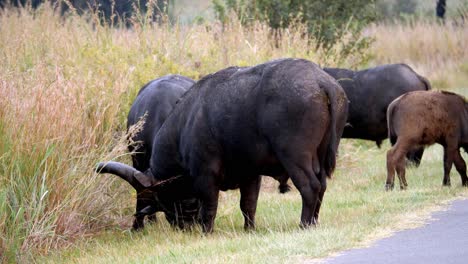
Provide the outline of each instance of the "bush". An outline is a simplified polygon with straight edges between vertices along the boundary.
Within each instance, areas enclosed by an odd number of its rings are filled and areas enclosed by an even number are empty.
[[[279,0],[259,0],[255,1],[233,0],[227,0],[223,3],[219,0],[213,0],[214,8],[217,18],[223,22],[226,22],[226,14],[230,11],[234,12],[241,20],[244,24],[248,24],[253,21],[267,21],[272,29],[286,28],[297,21],[299,21],[307,26],[309,35],[315,39],[317,46],[329,51],[333,50],[335,45],[346,37],[347,45],[343,46],[339,51],[339,57],[344,57],[356,52],[362,53],[366,51],[370,43],[371,39],[362,37],[360,33],[362,29],[375,19],[375,0],[337,0],[323,1],[319,0],[301,1]],[[335,49],[331,54],[336,52]]]

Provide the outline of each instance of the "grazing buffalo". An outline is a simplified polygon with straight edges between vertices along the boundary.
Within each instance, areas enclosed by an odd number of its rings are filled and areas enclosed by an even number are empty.
[[[430,82],[425,78],[419,75],[406,64],[388,64],[360,71],[354,71],[346,69],[334,68],[324,68],[324,70],[338,81],[345,91],[350,103],[347,125],[344,130],[342,138],[354,138],[375,141],[379,148],[383,140],[387,138],[388,133],[387,128],[386,111],[389,104],[396,98],[405,93],[418,90],[431,90]],[[415,165],[419,165],[423,152],[423,148],[409,153],[408,157]]]
[[[330,176],[335,166],[337,149],[346,118],[348,103],[345,93],[336,81],[313,63],[302,59],[282,59],[247,68],[231,67],[205,77],[199,81],[185,94],[161,127],[154,140],[149,170],[140,171],[121,163],[100,163],[96,171],[103,173],[113,173],[133,185],[152,193],[164,211],[174,214],[174,204],[190,198],[197,198],[201,204],[201,221],[204,232],[211,232],[217,211],[219,190],[239,189],[241,194],[240,206],[245,219],[245,229],[254,228],[256,208],[262,174],[275,176],[288,174],[301,194],[303,204],[300,224],[305,227],[316,223],[321,203],[326,187],[326,176]]]
[[[141,88],[129,111],[127,122],[127,129],[134,125],[143,118],[144,122],[142,129],[138,133],[134,134],[130,140],[136,144],[129,144],[129,149],[132,153],[132,157],[133,167],[140,171],[146,171],[150,166],[150,161],[152,150],[153,140],[158,131],[166,119],[172,111],[176,103],[189,88],[195,83],[192,79],[179,75],[168,75],[151,81]],[[133,186],[137,192],[137,200],[135,217],[132,228],[136,230],[144,227],[144,219],[145,215],[140,212],[148,206],[157,204],[151,192],[146,191],[138,184]],[[174,215],[166,214],[166,218],[171,222],[177,221]],[[154,221],[156,216],[153,214],[148,217]],[[161,209],[156,207],[154,211],[158,211]]]
[[[453,162],[461,177],[462,185],[467,186],[468,182],[465,163],[459,151],[462,146],[466,152],[468,148],[468,103],[464,98],[454,93],[434,91],[416,91],[401,96],[391,103],[388,109],[388,122],[389,138],[393,146],[387,153],[387,167],[388,173],[386,185],[387,190],[392,189],[394,185],[394,176],[396,171],[398,175],[401,189],[405,189],[407,186],[405,175],[404,157],[406,153],[412,150],[437,143],[441,144],[444,148],[444,172],[443,185],[450,185],[450,179],[449,175]]]

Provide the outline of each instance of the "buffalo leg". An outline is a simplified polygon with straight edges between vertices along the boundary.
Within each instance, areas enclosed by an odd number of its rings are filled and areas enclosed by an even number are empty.
[[[400,185],[400,189],[403,190],[407,189],[407,185],[406,178],[405,173],[406,175],[405,160],[403,155],[397,160],[396,161],[396,169],[398,176]]]
[[[260,187],[261,183],[261,176],[256,176],[253,180],[246,183],[242,184],[240,188],[240,192],[241,196],[240,203],[241,210],[243,214],[245,222],[244,223],[244,228],[247,230],[255,229],[255,216]]]
[[[149,197],[148,196],[143,198],[147,207],[149,205],[155,206],[156,204],[156,202],[151,195],[151,197]],[[147,219],[149,223],[156,223],[157,221],[157,217],[155,213],[147,215]]]
[[[280,193],[285,193],[290,191],[291,189],[291,188],[288,183],[289,176],[285,174],[282,175],[277,178],[277,179],[279,183],[278,189]]]
[[[385,188],[387,191],[392,190],[393,190],[394,186],[395,169],[394,158],[393,159],[394,148],[392,148],[388,151],[387,152],[387,178]]]
[[[321,177],[320,181],[321,187],[317,203],[314,214],[314,218],[313,220],[317,225],[318,223],[319,214],[324,195],[327,187],[327,181],[325,173],[322,173],[321,171]]]
[[[138,213],[149,205],[149,201],[148,194],[144,192],[146,191],[140,192],[137,190],[136,212],[134,217],[133,226],[132,225],[133,230],[138,230],[144,228],[144,220],[145,216]],[[132,151],[132,162],[134,168],[140,171],[146,171],[149,167],[149,162],[150,158],[146,155],[147,151],[144,147],[140,147],[134,148],[131,144],[128,148],[131,153]],[[149,216],[152,222],[156,221],[156,214]]]
[[[209,177],[198,177],[199,181],[196,185],[199,196],[201,203],[201,218],[202,228],[203,232],[207,233],[211,233],[213,231],[214,221],[217,211],[218,204],[219,190],[217,186],[214,182],[214,177],[206,175]]]
[[[202,220],[202,226],[203,232],[207,233],[211,233],[213,231],[214,221],[217,211],[218,201],[219,191],[211,191],[213,192],[208,192],[202,195],[201,202],[202,200],[202,206],[201,211],[202,217],[201,222]]]
[[[382,140],[376,140],[376,146],[380,149],[381,148]]]
[[[413,151],[408,152],[406,156],[410,163],[411,164],[417,167],[419,167],[419,166],[421,162],[424,151],[424,147],[421,147]]]
[[[404,160],[406,152],[399,141],[387,152],[387,176],[386,187],[385,185],[386,190],[392,190],[394,186],[395,171],[397,171],[400,183],[400,187],[403,189],[407,184],[406,183],[404,164]]]
[[[454,158],[454,150],[448,146],[444,146],[444,172],[443,185],[446,186],[450,186],[451,184],[450,177],[450,173]]]
[[[455,158],[454,160],[455,166],[457,170],[461,177],[462,185],[464,186],[468,186],[468,179],[466,171],[466,164],[465,162],[460,154],[459,150],[457,150],[455,154]]]
[[[305,162],[302,164],[309,164],[309,166],[303,165],[305,166],[296,165],[293,163],[285,162],[284,165],[294,184],[301,194],[302,202],[301,223],[301,227],[306,228],[315,223],[313,221],[313,217],[321,189],[321,185],[316,175],[312,170],[312,165],[309,159],[309,162]]]
[[[152,222],[153,223],[157,221],[157,219],[156,214],[141,214],[140,211],[141,211],[148,206],[156,206],[156,202],[151,192],[143,191],[137,193],[136,211],[133,224],[133,229],[136,230],[144,228],[144,220],[145,216],[148,216],[148,220]],[[155,210],[158,211],[158,209]]]
[[[144,198],[140,197],[142,196],[141,194],[137,194],[136,210],[136,214],[135,214],[132,228],[136,231],[144,228],[144,219],[145,215],[143,215],[139,214],[140,211],[144,209],[147,205]]]

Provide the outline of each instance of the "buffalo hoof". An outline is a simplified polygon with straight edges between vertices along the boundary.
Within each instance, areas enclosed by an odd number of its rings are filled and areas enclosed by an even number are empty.
[[[280,193],[286,193],[290,191],[291,190],[291,186],[290,188],[289,184],[285,183],[286,184],[280,184],[278,188]]]
[[[386,184],[385,186],[385,190],[388,191],[392,191],[394,187],[394,184]]]
[[[462,186],[467,187],[468,187],[468,179],[467,181],[464,181],[462,182]]]
[[[144,228],[144,223],[136,220],[133,223],[132,227],[132,231],[136,232],[139,231],[143,230]]]
[[[254,225],[244,225],[244,230],[247,232],[252,232],[256,230],[254,229],[256,229]]]
[[[318,226],[319,225],[319,221],[318,218],[314,217],[313,220],[312,226],[313,225],[314,226]]]
[[[208,234],[214,233],[213,232],[214,230],[213,225],[205,224],[200,225],[202,226],[202,229],[203,233]]]
[[[308,229],[312,227],[316,227],[316,223],[317,224],[315,219],[312,219],[311,223],[307,223],[301,222],[299,226],[302,229]]]

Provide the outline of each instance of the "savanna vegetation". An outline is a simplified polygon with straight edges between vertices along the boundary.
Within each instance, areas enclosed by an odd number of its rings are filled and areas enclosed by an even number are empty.
[[[195,79],[230,65],[247,66],[282,57],[300,57],[325,65],[358,69],[384,63],[405,62],[430,80],[435,89],[446,89],[468,95],[468,29],[456,11],[443,22],[427,18],[391,19],[367,25],[360,33],[345,31],[331,46],[323,46],[304,21],[292,20],[274,34],[268,21],[256,20],[246,24],[232,12],[226,14],[226,20],[206,19],[187,24],[177,23],[164,14],[154,20],[154,6],[148,6],[147,13],[135,12],[127,22],[103,19],[99,12],[63,12],[45,4],[34,9],[29,6],[18,8],[8,6],[0,12],[0,260],[7,262],[153,262],[292,262],[327,255],[338,250],[363,244],[370,239],[384,235],[395,229],[411,225],[425,213],[451,199],[468,195],[466,188],[460,187],[458,174],[452,173],[453,188],[442,188],[442,151],[435,146],[425,153],[421,168],[408,170],[409,191],[384,192],[386,144],[380,150],[370,143],[352,140],[343,140],[336,172],[329,185],[321,215],[321,223],[317,228],[302,230],[298,227],[301,201],[296,191],[283,195],[277,194],[276,183],[265,180],[259,202],[257,231],[248,233],[243,231],[237,191],[222,193],[214,234],[205,236],[198,229],[186,232],[174,230],[163,220],[140,233],[129,232],[135,196],[131,188],[115,177],[95,174],[92,170],[98,161],[113,159],[129,163],[124,134],[126,118],[130,105],[140,87],[151,79],[171,73],[178,73]],[[363,39],[371,41],[366,49],[352,52]],[[341,52],[351,47],[350,52]]]

